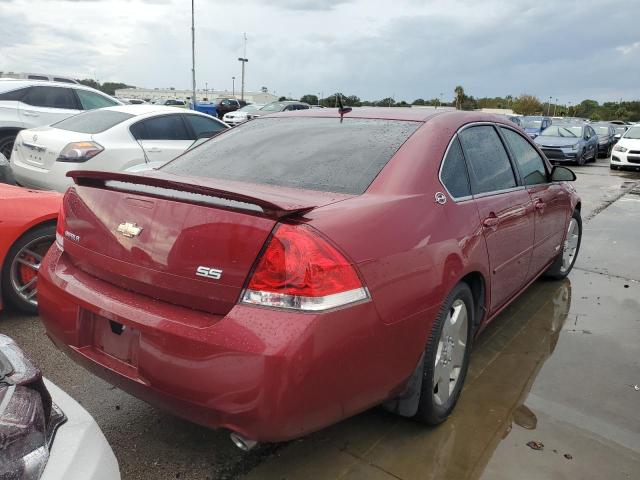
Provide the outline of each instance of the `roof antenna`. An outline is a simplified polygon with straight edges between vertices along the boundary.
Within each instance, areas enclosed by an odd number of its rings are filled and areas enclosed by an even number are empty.
[[[352,111],[352,107],[345,107],[343,103],[342,97],[343,96],[339,93],[336,94],[336,98],[338,105],[338,110],[340,114],[340,123],[342,123],[344,114],[348,113]]]
[[[145,162],[146,164],[150,164],[151,163],[146,151],[138,138],[135,138],[136,142],[140,147],[143,153]]]

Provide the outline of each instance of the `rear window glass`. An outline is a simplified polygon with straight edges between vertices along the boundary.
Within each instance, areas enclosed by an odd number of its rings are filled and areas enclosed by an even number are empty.
[[[206,177],[280,186],[350,194],[362,194],[399,148],[422,123],[415,122],[369,119],[346,119],[341,123],[338,118],[309,118],[293,117],[254,120],[228,131],[162,167],[161,170],[171,173],[197,177]]]
[[[93,110],[70,117],[52,125],[56,128],[64,130],[72,131],[81,133],[94,134],[103,132],[112,127],[134,116],[128,113],[106,110]]]

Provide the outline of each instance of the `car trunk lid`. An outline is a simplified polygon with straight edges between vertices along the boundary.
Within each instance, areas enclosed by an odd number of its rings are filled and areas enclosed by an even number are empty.
[[[87,273],[123,288],[167,302],[217,314],[224,315],[235,305],[251,269],[276,223],[285,217],[299,216],[318,206],[349,198],[348,195],[306,191],[286,192],[272,187],[224,181],[195,179],[156,172],[140,175],[106,172],[69,172],[77,184],[65,195],[64,249],[74,264]]]
[[[49,171],[56,161],[64,147],[73,142],[91,141],[93,137],[89,134],[75,132],[48,127],[40,127],[21,132],[19,140],[16,145],[18,156],[24,163]]]

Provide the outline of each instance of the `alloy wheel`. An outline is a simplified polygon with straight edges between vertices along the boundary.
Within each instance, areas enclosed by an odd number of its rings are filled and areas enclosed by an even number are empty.
[[[34,306],[37,306],[37,275],[41,265],[43,257],[54,240],[53,236],[46,236],[42,237],[38,237],[22,247],[13,259],[11,265],[10,276],[11,286],[19,297],[24,301]]]
[[[577,251],[580,233],[580,228],[576,219],[572,218],[570,220],[566,237],[563,247],[561,271],[565,272],[570,269],[575,259],[576,253]]]
[[[453,393],[458,383],[464,360],[467,347],[468,323],[468,315],[466,303],[458,298],[452,305],[444,322],[437,348],[433,380],[433,397],[436,405],[445,405]]]

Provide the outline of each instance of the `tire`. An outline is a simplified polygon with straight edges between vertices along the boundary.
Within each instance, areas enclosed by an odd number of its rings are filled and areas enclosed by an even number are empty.
[[[55,239],[55,225],[49,223],[35,227],[24,234],[12,245],[5,259],[1,274],[3,292],[5,300],[11,305],[22,312],[33,315],[37,314],[37,272],[44,256]],[[29,262],[30,266],[22,262]]]
[[[579,210],[575,210],[573,213],[568,225],[564,240],[562,244],[562,249],[558,256],[545,273],[547,277],[558,280],[566,278],[572,270],[578,255],[581,243],[582,229],[582,222]],[[576,235],[576,237],[570,238],[572,235]]]
[[[18,134],[12,133],[12,134],[0,136],[0,151],[6,158],[8,160],[10,159],[15,139]]]
[[[613,170],[619,170],[620,167],[616,165],[610,164],[610,169]]]
[[[576,162],[578,166],[583,166],[587,163],[586,154],[585,150],[583,148],[583,150],[580,155],[580,156],[577,160],[577,162]]]
[[[466,283],[460,282],[451,292],[445,300],[430,333],[424,355],[424,366],[422,382],[417,412],[413,418],[428,425],[437,425],[446,420],[453,410],[456,404],[463,386],[469,363],[474,331],[474,302],[472,292]],[[442,335],[445,328],[450,332],[449,342],[442,342]],[[449,389],[445,395],[442,386],[444,381]],[[451,323],[452,318],[456,318],[457,313],[457,322]],[[450,378],[445,379],[440,375],[444,374]],[[458,324],[457,332],[453,327]]]

